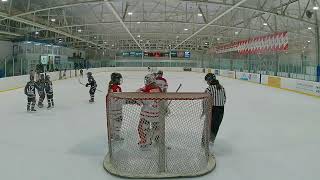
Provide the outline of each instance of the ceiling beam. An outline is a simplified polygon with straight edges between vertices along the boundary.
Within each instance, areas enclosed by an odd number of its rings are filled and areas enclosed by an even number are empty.
[[[15,36],[20,37],[18,36],[23,36],[23,35],[15,33],[4,31],[0,31],[0,35],[13,36]]]
[[[24,24],[25,24],[39,28],[43,30],[46,30],[57,33],[58,34],[71,38],[81,41],[98,46],[100,46],[100,45],[88,40],[82,38],[71,34],[64,31],[59,30],[52,27],[51,27],[41,24],[27,20],[22,18],[9,16],[8,14],[0,12],[0,17],[3,17],[9,19],[13,21],[20,22]]]
[[[105,0],[95,0],[91,1],[75,3],[61,5],[45,8],[39,9],[26,12],[11,16],[9,17],[19,17],[28,15],[33,14],[40,12],[52,10],[57,9],[59,9],[71,7],[83,5],[85,5],[97,3],[101,3]],[[4,20],[8,19],[10,18],[4,18],[0,20],[0,22]]]
[[[241,5],[242,4],[248,0],[241,0],[241,1],[234,5],[230,8],[225,11],[219,15],[207,24],[195,32],[190,36],[174,47],[174,49],[175,49],[181,45],[185,42],[187,41],[198,34],[199,33],[205,29],[213,23],[215,22],[230,12],[234,9]]]
[[[299,21],[305,22],[306,23],[315,25],[315,22],[309,21],[306,20],[299,17],[300,18],[292,17],[293,16],[279,14],[273,11],[263,10],[265,9],[260,9],[252,7],[243,6],[239,6],[236,8],[240,9],[254,11],[259,12],[265,14],[271,14],[277,16],[279,16],[294,20]],[[233,4],[225,2],[211,1],[206,1],[205,4],[214,4],[228,7],[232,7],[233,5]],[[297,2],[299,2],[299,0],[290,0],[286,3],[283,3],[280,7]],[[195,3],[199,1],[193,0],[190,0],[195,2]],[[189,0],[181,0],[184,1],[191,1]],[[297,16],[299,16],[298,14]]]
[[[203,23],[194,23],[182,21],[133,21],[129,22],[127,21],[123,23],[135,23],[139,22],[142,24],[173,24],[178,25],[176,24],[186,25],[190,25],[203,26],[207,24]],[[270,31],[260,29],[255,29],[250,27],[246,27],[238,26],[240,24],[230,25],[224,25],[214,24],[210,24],[209,27],[217,27],[233,29],[245,30],[249,30],[254,31],[265,33],[270,33]],[[117,25],[121,23],[118,21],[113,21],[111,22],[99,22],[83,24],[73,25],[66,26],[56,27],[56,29],[68,28],[73,27],[94,26],[105,25]],[[289,30],[286,30],[289,32],[293,34],[298,34],[304,37],[313,37],[313,35],[311,33],[310,36],[302,34]],[[141,34],[145,34],[142,32],[138,33]],[[134,34],[136,33],[131,33]],[[210,36],[212,35],[207,35]]]
[[[107,4],[109,8],[113,13],[119,21],[123,27],[128,33],[138,46],[141,50],[143,50],[140,44],[139,43],[131,33],[127,26],[125,24],[122,20],[118,13],[116,11],[114,7],[109,0],[105,0],[105,1]]]

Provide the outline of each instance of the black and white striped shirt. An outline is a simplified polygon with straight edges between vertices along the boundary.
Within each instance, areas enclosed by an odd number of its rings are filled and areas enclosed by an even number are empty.
[[[226,93],[224,87],[223,87],[220,89],[217,88],[217,85],[210,85],[210,87],[209,85],[205,91],[207,93],[213,98],[213,106],[224,106],[226,102]]]

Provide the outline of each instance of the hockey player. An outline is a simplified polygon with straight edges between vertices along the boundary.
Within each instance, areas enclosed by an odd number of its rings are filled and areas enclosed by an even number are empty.
[[[163,76],[163,71],[161,70],[159,70],[156,75],[156,81],[157,85],[161,88],[162,92],[166,93],[168,88],[168,84],[167,81]]]
[[[38,107],[41,108],[43,108],[43,102],[45,98],[46,94],[45,93],[45,76],[46,75],[42,74],[41,73],[40,78],[36,83],[37,90],[39,95]]]
[[[160,131],[159,126],[159,116],[160,112],[159,107],[159,102],[155,100],[144,100],[141,102],[137,102],[138,104],[142,106],[140,115],[140,119],[138,129],[140,140],[139,144],[141,148],[148,148],[152,143],[152,141],[158,141],[159,139],[159,135]],[[139,89],[138,92],[147,93],[160,93],[162,89],[158,86],[157,86],[155,77],[153,74],[149,74],[145,76],[145,85],[144,87]],[[152,126],[152,128],[149,127]]]
[[[89,102],[92,103],[94,102],[95,91],[96,91],[97,86],[96,82],[93,77],[91,72],[89,72],[87,73],[88,83],[87,82],[86,87],[90,86],[89,95],[90,93],[90,98]]]
[[[83,69],[80,69],[80,77],[83,78]]]
[[[54,108],[53,93],[53,86],[49,75],[46,75],[45,80],[45,91],[47,95],[48,107],[47,107],[48,109],[53,108]]]
[[[27,96],[27,110],[28,112],[32,111],[30,112],[35,112],[36,110],[35,111],[36,97],[36,85],[34,80],[34,76],[30,76],[30,80],[26,85],[24,91],[24,92]]]
[[[111,139],[117,141],[123,140],[124,139],[120,137],[120,133],[122,125],[122,106],[123,104],[121,100],[117,99],[112,99],[110,105],[110,110],[109,112],[112,119],[111,130]],[[120,86],[122,83],[122,75],[119,73],[112,73],[111,75],[111,79],[109,83],[109,85],[108,92],[113,93],[122,92],[122,90]]]

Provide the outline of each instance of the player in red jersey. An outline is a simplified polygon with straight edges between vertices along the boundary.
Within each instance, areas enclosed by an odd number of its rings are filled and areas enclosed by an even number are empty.
[[[111,139],[116,141],[123,140],[120,135],[122,124],[122,106],[123,104],[121,100],[113,99],[112,99],[110,104],[110,111],[109,111],[111,119],[112,119],[111,124]],[[119,73],[112,73],[111,75],[111,79],[109,83],[108,91],[109,93],[113,93],[122,92],[122,90],[120,86],[122,83],[122,75]]]
[[[140,115],[140,119],[138,129],[140,140],[139,144],[141,148],[148,148],[152,143],[152,141],[158,141],[159,139],[159,110],[159,102],[156,100],[143,100],[141,101],[136,103],[142,106]],[[149,74],[145,76],[145,85],[144,87],[139,89],[138,92],[147,93],[160,93],[162,92],[161,87],[157,86],[155,77],[153,74]],[[152,126],[152,128],[149,127]]]

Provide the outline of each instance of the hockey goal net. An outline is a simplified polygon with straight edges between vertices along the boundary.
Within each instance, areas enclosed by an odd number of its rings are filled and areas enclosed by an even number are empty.
[[[110,173],[117,176],[133,178],[158,178],[181,177],[191,177],[204,175],[212,171],[215,166],[215,161],[214,157],[209,150],[210,127],[212,107],[212,102],[208,94],[204,93],[153,93],[149,94],[136,92],[138,93],[108,93],[106,100],[107,125],[108,139],[108,152],[104,160],[104,168]],[[146,106],[151,104],[158,109],[158,116],[149,119],[146,114],[143,114]],[[146,147],[141,141],[141,138],[149,140]],[[158,138],[154,138],[156,133]],[[141,131],[142,124],[144,129]]]

